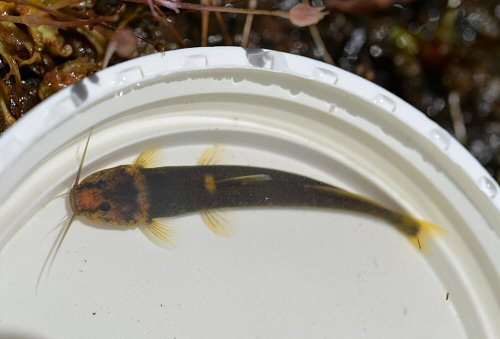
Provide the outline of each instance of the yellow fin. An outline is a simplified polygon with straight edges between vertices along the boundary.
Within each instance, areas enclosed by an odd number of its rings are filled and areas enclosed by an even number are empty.
[[[217,235],[224,236],[228,236],[231,234],[228,221],[223,214],[215,210],[209,210],[205,209],[200,211],[202,219],[205,224],[211,231]]]
[[[161,222],[154,218],[150,223],[141,228],[147,237],[156,244],[162,247],[169,247],[172,243],[172,232],[167,225]]]
[[[412,244],[418,249],[424,252],[429,252],[429,239],[432,239],[436,237],[440,234],[444,234],[446,230],[430,222],[424,220],[418,219],[413,218],[409,216],[405,216],[405,218],[408,222],[417,223],[419,227],[419,232],[415,235],[406,235]]]
[[[220,163],[222,156],[223,150],[223,146],[219,144],[216,144],[211,147],[207,148],[200,156],[197,162],[197,165],[214,165]]]
[[[154,147],[150,147],[150,148],[145,149],[138,157],[134,163],[134,165],[136,165],[140,167],[147,168],[157,167],[159,164],[160,157],[160,153],[158,149]]]
[[[381,215],[371,214],[375,217],[380,218],[391,224],[410,240],[411,243],[419,250],[426,252],[429,250],[429,246],[428,242],[430,238],[434,238],[439,234],[445,233],[444,229],[430,222],[399,213],[393,212],[401,217],[394,220]],[[381,205],[365,197],[335,187],[315,185],[306,185],[306,187],[321,191],[333,193],[349,197],[353,197],[367,203],[376,205],[382,207]]]

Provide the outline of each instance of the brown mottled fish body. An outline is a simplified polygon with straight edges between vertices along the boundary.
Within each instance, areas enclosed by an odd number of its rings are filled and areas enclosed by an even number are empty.
[[[79,181],[92,130],[91,128],[85,146],[75,180],[70,192],[70,204],[73,212],[59,234],[42,266],[37,282],[37,289],[45,268],[51,266],[75,218],[80,216],[90,220],[107,224],[134,227],[140,226],[152,240],[160,245],[168,245],[170,241],[170,230],[159,218],[176,216],[199,211],[205,224],[216,234],[222,235],[227,234],[227,225],[224,219],[217,211],[226,208],[263,207],[279,206],[339,209],[352,211],[377,217],[391,224],[420,249],[425,248],[423,238],[442,230],[438,226],[386,208],[364,197],[307,177],[283,171],[249,166],[214,165],[217,147],[205,151],[201,156],[197,166],[152,167],[158,153],[153,149],[146,149],[133,164],[114,167],[96,172]]]
[[[282,171],[256,167],[220,165],[186,166],[176,166],[148,168],[133,164],[102,170],[87,177],[71,191],[71,204],[75,214],[108,223],[135,226],[142,224],[147,225],[157,218],[176,216],[192,212],[214,210],[235,207],[293,206],[321,208],[343,209],[367,214],[380,218],[394,225],[402,232],[410,237],[416,237],[420,230],[420,224],[418,220],[393,211],[363,197],[310,178]]]
[[[282,171],[255,167],[214,165],[216,166],[191,166],[155,168],[142,170],[147,188],[150,206],[150,218],[166,217],[204,210],[209,210],[233,207],[284,207],[288,206],[341,209],[365,213],[384,219],[392,224],[401,223],[401,215],[359,196],[338,188],[310,178]],[[418,233],[418,227],[412,229],[408,228],[403,232],[413,235]],[[231,178],[242,178],[236,180]]]
[[[391,224],[408,238],[419,249],[424,248],[423,237],[442,231],[438,226],[386,208],[364,197],[307,177],[283,171],[249,166],[214,165],[217,147],[205,151],[201,156],[197,166],[185,166],[153,167],[157,153],[154,149],[145,150],[133,164],[114,167],[96,172],[79,181],[92,130],[91,128],[85,146],[75,180],[70,192],[70,204],[73,212],[59,234],[42,266],[37,282],[37,289],[45,268],[51,266],[75,218],[79,216],[101,223],[133,227],[140,226],[152,240],[161,245],[168,245],[170,241],[170,230],[159,218],[176,216],[199,211],[205,224],[216,234],[222,235],[227,234],[226,222],[216,211],[226,208],[262,207],[281,206],[339,209],[352,211],[377,217]]]

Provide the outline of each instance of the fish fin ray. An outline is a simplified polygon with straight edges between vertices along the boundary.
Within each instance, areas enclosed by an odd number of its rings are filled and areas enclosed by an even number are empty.
[[[222,145],[218,144],[216,144],[208,148],[202,153],[198,159],[197,164],[197,165],[204,166],[211,165],[215,165],[221,162],[224,149]]]
[[[446,232],[444,229],[437,225],[425,220],[415,218],[404,214],[400,214],[400,219],[396,222],[390,220],[386,220],[405,236],[417,249],[425,253],[430,251],[429,240],[433,239]],[[378,205],[379,204],[365,197],[344,190],[333,186],[309,185],[305,185],[305,187],[319,191],[346,196],[355,197],[369,203]]]
[[[404,216],[403,221],[406,224],[410,223],[414,223],[418,224],[418,231],[416,235],[411,235],[405,234],[406,236],[415,247],[425,253],[429,252],[430,248],[429,243],[430,239],[434,239],[440,235],[446,233],[445,229],[437,225],[425,220],[419,219],[414,218],[409,216]]]
[[[173,244],[172,239],[173,234],[170,228],[164,223],[156,219],[153,219],[147,224],[140,228],[146,236],[152,241],[159,246],[164,247],[169,247]]]
[[[200,213],[203,221],[208,228],[215,234],[221,236],[227,236],[231,235],[230,224],[226,216],[222,213],[220,211],[207,209],[200,210]]]
[[[160,161],[160,157],[161,157],[159,149],[155,147],[150,147],[141,152],[140,154],[134,163],[134,165],[144,168],[149,168],[156,167],[159,165]]]

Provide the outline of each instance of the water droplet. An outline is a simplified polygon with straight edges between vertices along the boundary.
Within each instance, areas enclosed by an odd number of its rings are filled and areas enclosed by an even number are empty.
[[[447,132],[441,129],[433,129],[429,132],[429,136],[432,142],[438,146],[441,149],[445,151],[449,148],[450,144],[450,140],[451,140]]]
[[[396,104],[393,100],[385,95],[381,94],[377,94],[373,100],[375,104],[376,104],[381,107],[390,112],[394,112],[394,109],[395,111],[397,105]]]
[[[327,84],[332,85],[336,84],[338,80],[338,75],[332,71],[321,68],[315,68],[312,74],[312,78],[320,81]]]
[[[451,8],[456,8],[461,5],[461,0],[448,0],[448,7]]]
[[[184,66],[193,67],[199,67],[197,68],[206,67],[208,64],[208,60],[206,56],[202,55],[193,55],[186,57],[184,60]]]
[[[464,29],[462,36],[462,37],[464,41],[469,43],[474,41],[476,38],[477,33],[476,32],[473,28],[467,27],[469,28]]]
[[[383,52],[382,48],[378,45],[375,44],[375,45],[370,46],[370,50],[369,48],[370,53],[373,57],[377,58],[382,56]]]
[[[116,75],[116,81],[120,86],[123,85],[134,83],[138,82],[142,80],[144,76],[142,69],[139,67],[135,67],[123,70]]]
[[[261,51],[263,52],[253,53],[247,53],[249,63],[254,66],[259,68],[268,69],[273,69],[273,64],[274,58],[267,52]]]
[[[211,44],[216,44],[222,42],[223,38],[224,37],[220,34],[215,34],[217,35],[212,35],[208,36],[208,43]]]
[[[259,49],[249,49],[246,50],[248,62],[255,67],[272,70],[279,71],[289,71],[287,61],[285,56],[281,54],[275,53],[271,51],[266,51]]]
[[[485,176],[482,176],[478,181],[479,188],[480,188],[482,192],[486,194],[489,198],[493,198],[497,195],[498,189],[495,183],[489,178]]]

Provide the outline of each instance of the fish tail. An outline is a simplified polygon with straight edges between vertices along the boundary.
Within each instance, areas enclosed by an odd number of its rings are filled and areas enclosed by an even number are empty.
[[[445,230],[437,225],[425,220],[419,219],[414,218],[410,216],[402,215],[400,221],[394,225],[404,234],[405,234],[412,244],[418,249],[425,252],[429,250],[429,239],[432,239],[439,235],[445,232]]]

